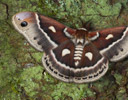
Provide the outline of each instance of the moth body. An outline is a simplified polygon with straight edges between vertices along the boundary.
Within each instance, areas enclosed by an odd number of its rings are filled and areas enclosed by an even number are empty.
[[[60,23],[53,19],[39,14],[34,12],[22,12],[17,14],[12,17],[12,22],[16,30],[25,37],[28,42],[36,49],[41,52],[44,51],[44,56],[43,54],[42,61],[43,65],[48,72],[50,74],[54,77],[62,81],[67,82],[81,83],[92,82],[97,80],[103,76],[107,71],[109,66],[109,61],[115,62],[123,59],[128,56],[128,27],[123,26],[121,27],[110,28],[92,32],[89,31],[84,28],[74,29],[68,27]]]

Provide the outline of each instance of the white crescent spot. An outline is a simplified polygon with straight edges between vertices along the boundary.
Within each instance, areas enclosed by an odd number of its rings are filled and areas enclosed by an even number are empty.
[[[70,50],[68,49],[63,49],[62,53],[62,57],[68,54],[70,54]]]
[[[108,34],[110,35],[107,35],[106,39],[105,37],[106,40],[110,39],[114,37],[112,34]]]
[[[53,32],[55,33],[56,31],[54,26],[50,26],[49,29]]]
[[[90,52],[89,52],[84,55],[91,61],[93,58],[93,54]]]

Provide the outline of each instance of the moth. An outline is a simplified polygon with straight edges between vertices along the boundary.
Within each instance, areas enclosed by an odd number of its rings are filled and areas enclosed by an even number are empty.
[[[98,31],[91,32],[84,28],[74,29],[68,27],[60,23],[55,20],[45,16],[39,14],[34,12],[22,12],[15,14],[12,18],[12,22],[16,30],[23,35],[32,46],[39,51],[44,52],[44,54],[42,58],[42,61],[43,65],[48,72],[50,74],[54,77],[62,81],[67,82],[81,83],[92,82],[97,80],[100,78],[107,72],[108,68],[109,61],[114,62],[124,59],[128,54],[128,27],[122,26],[124,27],[120,27],[110,28]]]

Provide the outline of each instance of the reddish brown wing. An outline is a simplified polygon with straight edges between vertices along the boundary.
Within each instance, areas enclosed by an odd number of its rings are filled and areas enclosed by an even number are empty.
[[[70,34],[75,34],[75,30],[70,28],[68,28],[64,25],[60,23],[55,20],[33,12],[20,12],[13,16],[12,20],[13,24],[17,31],[21,33],[28,41],[33,47],[40,51],[44,51],[43,50],[46,52],[49,51],[53,48],[66,41],[69,40],[68,37],[65,36],[65,32],[64,32],[66,28],[66,31]]]
[[[57,44],[59,44],[67,40],[69,39],[65,36],[64,30],[66,27],[66,26],[60,23],[55,20],[48,17],[46,17],[42,15],[39,15],[38,13],[38,17],[40,28],[47,34],[48,38],[52,39],[50,40],[56,43]],[[67,28],[67,31],[71,34],[75,34],[76,29],[75,31],[75,29]]]
[[[117,61],[122,59],[128,55],[128,42],[127,44],[128,38],[128,28],[126,27],[118,27],[114,28],[111,28],[95,32],[91,32],[89,35],[89,37],[91,37],[95,35],[97,33],[99,33],[99,38],[98,38],[95,40],[91,42],[96,46],[99,51],[100,49],[100,53],[104,55],[109,59],[112,61]]]

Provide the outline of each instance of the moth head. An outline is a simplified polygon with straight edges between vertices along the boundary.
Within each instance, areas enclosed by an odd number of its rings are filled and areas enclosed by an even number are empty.
[[[31,12],[23,12],[15,14],[12,18],[12,22],[16,30],[20,32],[21,34],[25,33],[32,27],[34,27],[34,23],[36,23],[35,17],[35,13]]]
[[[84,28],[79,28],[76,30],[76,34],[77,38],[86,38],[88,35],[88,31]]]

